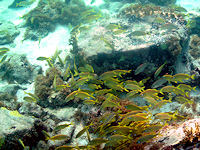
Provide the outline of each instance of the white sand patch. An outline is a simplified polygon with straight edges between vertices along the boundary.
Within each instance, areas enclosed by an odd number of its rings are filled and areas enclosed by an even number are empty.
[[[22,54],[26,54],[29,61],[33,64],[41,65],[44,70],[49,67],[46,64],[46,62],[36,60],[39,56],[49,57],[53,55],[56,49],[62,50],[66,53],[65,54],[69,52],[68,39],[69,41],[70,36],[70,32],[67,27],[66,27],[59,25],[58,24],[55,31],[51,33],[49,33],[49,35],[42,39],[41,39],[40,43],[37,41],[26,40],[22,42],[23,38],[23,35],[25,31],[24,29],[21,29],[21,31],[20,35],[16,38],[14,43],[15,43],[16,46],[10,50],[14,53]]]
[[[91,4],[92,0],[84,0],[86,5],[93,6],[97,6],[101,5],[105,3],[103,0],[95,0],[95,2]]]

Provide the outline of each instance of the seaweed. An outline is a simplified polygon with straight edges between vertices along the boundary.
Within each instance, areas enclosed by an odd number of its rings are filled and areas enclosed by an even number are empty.
[[[71,0],[68,4],[59,0],[40,0],[37,7],[32,10],[23,16],[22,18],[25,19],[25,25],[23,26],[27,27],[27,29],[24,35],[24,40],[29,39],[33,40],[37,40],[44,37],[48,35],[48,33],[54,31],[57,24],[66,25],[78,26],[80,23],[88,23],[92,21],[94,21],[98,19],[102,16],[100,11],[91,7],[85,5],[84,1],[80,0]]]

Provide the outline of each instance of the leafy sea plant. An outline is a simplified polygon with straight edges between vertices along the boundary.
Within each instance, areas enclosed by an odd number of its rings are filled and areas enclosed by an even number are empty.
[[[0,149],[2,147],[5,141],[5,137],[0,137]]]
[[[75,27],[76,26],[82,23],[90,23],[102,17],[102,13],[97,8],[93,8],[85,5],[84,1],[82,0],[71,0],[68,4],[63,1],[57,0],[41,0],[38,2],[38,6],[26,14],[22,17],[26,21],[25,25],[27,29],[24,35],[24,40],[29,39],[33,40],[37,40],[44,37],[48,35],[48,33],[56,29],[56,24],[60,24],[65,25],[69,24]]]

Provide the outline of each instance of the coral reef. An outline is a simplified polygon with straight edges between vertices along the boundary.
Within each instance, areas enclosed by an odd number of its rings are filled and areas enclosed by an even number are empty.
[[[67,25],[71,24],[69,25],[75,26],[88,20],[86,18],[85,20],[85,15],[89,15],[86,12],[91,10],[91,8],[87,6],[86,6],[84,2],[80,0],[71,0],[69,4],[67,4],[64,2],[60,0],[40,0],[37,7],[26,14],[23,17],[26,21],[25,25],[27,28],[26,32],[24,36],[24,40],[26,39],[37,40],[44,37],[50,32],[54,31],[55,28],[57,24]],[[95,15],[95,11],[93,8],[94,13]]]
[[[200,37],[199,36],[195,34],[196,35],[191,35],[190,37],[189,50],[188,51],[191,56],[195,59],[199,59],[200,57]]]
[[[193,80],[199,80],[194,74],[179,73],[174,75],[172,66],[177,57],[182,51],[182,47],[187,39],[186,23],[181,14],[174,11],[174,9],[151,5],[131,4],[122,8],[117,15],[112,18],[106,17],[97,23],[97,19],[103,17],[96,10],[88,7],[80,0],[41,0],[36,8],[24,16],[26,20],[27,31],[24,38],[35,40],[40,39],[55,29],[57,23],[66,25],[70,24],[75,26],[71,31],[71,37],[68,43],[72,46],[70,58],[63,61],[59,56],[60,52],[56,51],[52,57],[38,57],[37,60],[46,61],[50,67],[45,74],[40,74],[36,77],[34,85],[34,94],[25,92],[28,96],[23,97],[26,102],[17,104],[15,94],[21,87],[14,84],[4,88],[8,93],[0,92],[0,119],[5,120],[0,123],[1,128],[0,143],[0,149],[37,149],[99,149],[133,150],[138,149],[167,149],[180,148],[187,149],[193,143],[198,143],[200,138],[200,119],[192,119],[199,114],[198,101],[191,94],[195,89]],[[9,82],[16,82],[20,84],[32,82],[35,66],[31,66],[24,56],[14,56],[1,62],[0,64],[1,76]],[[200,38],[196,35],[192,35],[190,41],[190,50],[191,58],[198,59],[199,42]],[[163,5],[167,5],[173,1],[168,1]],[[4,57],[5,48],[1,48]],[[16,109],[13,112],[7,109]],[[153,3],[159,3],[152,0]],[[87,25],[81,24],[87,22]]]
[[[65,99],[66,95],[71,91],[67,88],[62,89],[62,91],[58,92],[57,93],[55,89],[53,89],[53,84],[55,76],[56,76],[56,85],[63,85],[64,83],[63,79],[62,78],[61,72],[57,69],[53,67],[48,69],[45,76],[43,75],[38,75],[35,80],[35,95],[38,96],[39,100],[38,102],[41,106],[46,107],[51,107],[64,106],[66,103]]]
[[[150,5],[132,4],[128,4],[130,5],[125,5],[121,10],[119,14],[121,16],[125,16],[130,19],[135,19],[136,22],[138,18],[140,20],[145,19],[149,19],[144,17],[146,17],[150,16],[154,18],[154,23],[162,24],[163,23],[175,23],[172,21],[183,23],[181,24],[186,24],[186,22],[183,17],[181,13],[176,11],[174,8],[167,8],[159,6],[154,5]],[[152,20],[147,20],[150,21],[152,22]],[[161,18],[156,18],[159,17]]]
[[[195,145],[199,142],[200,136],[200,130],[199,128],[200,124],[200,120],[198,119],[190,119],[192,120],[188,120],[180,124],[171,125],[167,126],[158,132],[160,132],[160,135],[156,137],[153,141],[155,145],[160,145],[161,150],[162,149],[166,149],[171,147],[174,146],[174,148],[185,149],[190,149],[195,148]],[[152,145],[149,145],[145,147],[149,150]]]

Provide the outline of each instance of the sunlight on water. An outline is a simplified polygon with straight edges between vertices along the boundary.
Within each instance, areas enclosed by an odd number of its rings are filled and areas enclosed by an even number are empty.
[[[85,0],[86,5],[97,6],[104,4],[104,1],[102,0],[97,0],[92,4],[91,5],[92,0]]]
[[[198,0],[177,0],[177,2],[176,3],[181,6],[187,9],[188,10],[190,10],[200,7],[200,1]]]

